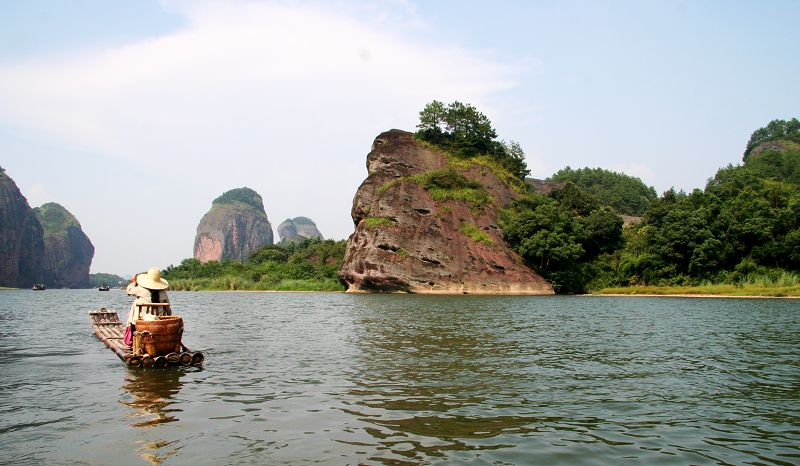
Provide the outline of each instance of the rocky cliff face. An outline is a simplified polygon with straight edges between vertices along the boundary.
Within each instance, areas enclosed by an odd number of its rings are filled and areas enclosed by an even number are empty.
[[[281,242],[298,242],[308,238],[324,239],[322,235],[317,228],[316,224],[310,219],[306,217],[296,217],[293,219],[287,219],[278,226],[277,230]]]
[[[44,245],[42,228],[35,216],[27,201],[14,182],[0,166],[0,286],[17,287],[29,287],[34,283],[42,282],[42,264],[44,252]]]
[[[762,153],[771,151],[778,152],[796,152],[800,151],[800,143],[789,140],[774,140],[762,143],[752,149],[749,156],[757,156]]]
[[[244,261],[259,247],[273,243],[273,236],[272,229],[263,205],[263,201],[260,195],[251,189],[247,188],[240,188],[228,191],[213,201],[211,209],[205,214],[197,228],[197,233],[194,245],[194,257],[203,262],[214,260],[232,259]]]
[[[43,282],[49,287],[58,288],[84,288],[90,286],[89,271],[94,253],[94,247],[90,240],[83,231],[77,219],[63,207],[56,203],[47,203],[33,210],[42,227],[44,235],[44,255],[42,275]]]
[[[507,246],[497,224],[498,210],[517,196],[492,170],[477,163],[461,163],[457,171],[480,185],[491,197],[491,201],[479,209],[463,200],[435,200],[419,180],[424,174],[447,168],[449,163],[445,155],[416,141],[410,132],[392,130],[377,136],[367,157],[368,176],[356,192],[351,213],[356,229],[348,241],[344,262],[339,275],[350,292],[381,292],[505,294],[553,294],[553,288],[543,278],[524,266],[522,259]]]

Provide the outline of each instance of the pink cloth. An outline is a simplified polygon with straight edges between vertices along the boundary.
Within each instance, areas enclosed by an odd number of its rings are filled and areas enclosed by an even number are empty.
[[[126,345],[131,346],[132,344],[132,330],[130,325],[125,326],[124,335],[124,340],[123,340]]]

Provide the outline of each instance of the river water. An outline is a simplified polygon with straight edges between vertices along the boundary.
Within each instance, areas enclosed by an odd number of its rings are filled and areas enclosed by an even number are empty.
[[[185,319],[184,343],[206,355],[204,368],[129,369],[93,335],[87,312],[103,306],[127,313],[129,298],[121,291],[70,290],[0,291],[0,463],[16,464],[525,464],[800,464],[800,301],[776,300],[578,297],[459,297],[317,293],[231,293],[171,292],[173,306]]]

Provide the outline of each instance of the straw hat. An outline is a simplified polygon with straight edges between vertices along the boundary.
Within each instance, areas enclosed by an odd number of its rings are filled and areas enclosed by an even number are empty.
[[[153,266],[148,272],[137,275],[137,283],[145,288],[155,290],[162,290],[168,288],[169,284],[166,280],[161,277],[161,273],[159,269]]]

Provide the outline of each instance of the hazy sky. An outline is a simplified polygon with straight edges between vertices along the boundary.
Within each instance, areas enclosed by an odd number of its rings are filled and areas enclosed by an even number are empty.
[[[420,109],[430,100],[471,102],[490,117],[502,139],[520,141],[534,176],[542,179],[563,167],[603,167],[637,176],[660,192],[672,186],[687,190],[703,186],[719,167],[738,162],[750,133],[773,119],[800,117],[799,1],[466,1],[460,0],[341,2],[286,1],[4,0],[0,5],[0,163],[34,207],[54,200],[77,216],[96,249],[92,271],[130,275],[155,265],[165,267],[191,256],[197,224],[218,194],[244,185],[260,192],[274,229],[287,217],[310,216],[327,238],[344,239],[354,230],[349,212],[355,191],[366,176],[365,159],[375,135],[392,128],[414,130]]]

